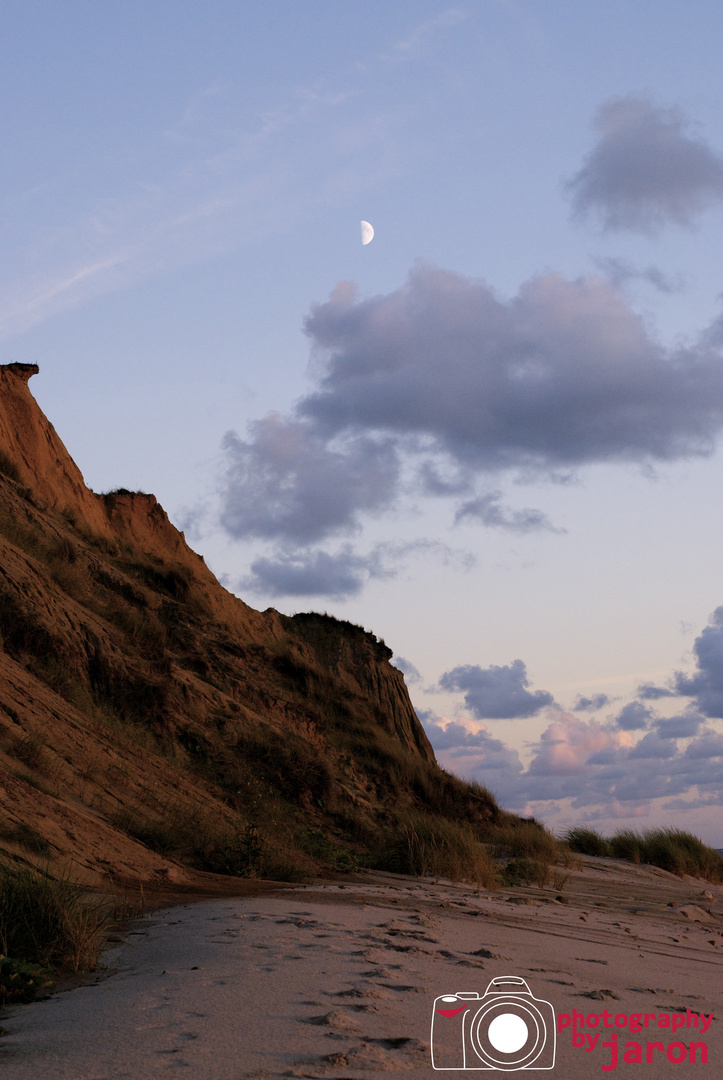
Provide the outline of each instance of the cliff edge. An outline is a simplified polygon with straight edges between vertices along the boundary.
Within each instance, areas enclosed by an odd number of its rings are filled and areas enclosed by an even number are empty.
[[[165,875],[181,880],[190,869],[292,880],[327,867],[348,868],[388,846],[410,814],[431,814],[469,823],[493,821],[499,812],[490,795],[440,770],[388,648],[361,627],[315,613],[286,617],[271,609],[259,613],[225,590],[171,522],[153,495],[124,491],[94,494],[28,389],[36,365],[0,366],[0,849],[14,859],[72,865],[91,882],[109,876],[150,880]]]

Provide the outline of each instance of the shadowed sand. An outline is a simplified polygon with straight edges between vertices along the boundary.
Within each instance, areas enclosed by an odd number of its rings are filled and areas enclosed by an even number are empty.
[[[723,1074],[723,889],[649,867],[636,867],[611,859],[587,859],[565,889],[565,904],[550,891],[529,888],[477,894],[468,887],[386,874],[358,875],[346,882],[172,907],[131,924],[122,941],[104,954],[107,971],[99,980],[29,1006],[6,1010],[3,1020],[7,1033],[0,1041],[0,1075],[8,1080],[138,1080],[158,1076],[208,1080],[275,1077],[370,1078],[400,1074],[425,1078],[456,1074],[432,1069],[429,1050],[432,1009],[437,995],[476,991],[482,996],[493,978],[512,975],[524,978],[535,998],[550,1001],[559,1019],[572,1013],[645,1016],[715,1016],[705,1034],[684,1026],[674,1034],[656,1026],[635,1035],[619,1028],[620,1060],[626,1040],[642,1043],[643,1065],[618,1063],[616,1077],[718,1077]],[[573,1045],[569,1027],[558,1035],[554,1071],[528,1071],[567,1080],[602,1076],[612,1061],[608,1030],[589,1053]],[[707,1043],[708,1064],[670,1063],[664,1049],[677,1041],[673,1056],[686,1052],[692,1039]],[[645,1041],[660,1041],[652,1064],[645,1065]],[[539,1061],[550,1061],[550,1031],[546,1051]],[[482,1075],[504,1075],[500,1070],[480,1069]]]

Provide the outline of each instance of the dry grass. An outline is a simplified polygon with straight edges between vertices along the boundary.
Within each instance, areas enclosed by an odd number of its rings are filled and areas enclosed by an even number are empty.
[[[495,888],[497,883],[496,868],[486,849],[480,844],[471,828],[440,817],[411,814],[401,822],[374,862],[375,868],[417,876],[430,876],[474,883],[478,888]]]
[[[560,856],[560,845],[552,833],[544,827],[533,821],[519,821],[513,824],[500,825],[487,831],[486,839],[493,847],[498,857],[508,857],[514,859],[525,859],[548,865],[556,863]]]
[[[5,863],[0,866],[0,945],[3,956],[60,970],[94,970],[99,957],[108,920],[98,905],[89,898],[85,889],[66,876],[55,879],[46,872]]]

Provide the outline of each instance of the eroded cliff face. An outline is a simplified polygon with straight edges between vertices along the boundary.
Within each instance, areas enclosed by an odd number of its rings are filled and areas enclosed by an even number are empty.
[[[69,859],[91,879],[110,874],[150,878],[163,872],[183,876],[185,863],[212,871],[283,876],[283,866],[310,868],[351,859],[391,827],[401,807],[437,810],[444,800],[456,800],[469,816],[491,814],[490,806],[439,769],[388,647],[360,628],[322,615],[283,616],[273,610],[259,613],[223,589],[151,495],[123,491],[105,495],[93,493],[28,390],[34,365],[0,366],[0,846],[17,858]]]
[[[29,488],[38,502],[61,511],[66,509],[74,514],[79,521],[99,535],[109,535],[110,527],[100,501],[86,486],[80,471],[71,458],[52,425],[43,414],[29,389],[28,380],[39,371],[38,365],[16,364],[0,365],[0,448],[15,465],[21,482]]]

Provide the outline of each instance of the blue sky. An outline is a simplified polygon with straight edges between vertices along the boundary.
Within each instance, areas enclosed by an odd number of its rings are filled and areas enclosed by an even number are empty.
[[[555,829],[586,820],[602,829],[675,823],[723,847],[723,572],[720,433],[723,426],[723,280],[723,113],[719,71],[723,16],[719,3],[430,2],[298,3],[55,3],[10,1],[4,8],[0,51],[0,119],[4,164],[0,186],[0,360],[40,363],[33,390],[95,491],[124,486],[152,491],[227,586],[258,608],[327,611],[366,625],[391,644],[442,763],[491,787],[506,806],[537,815]],[[371,245],[359,243],[362,217],[377,230]]]

